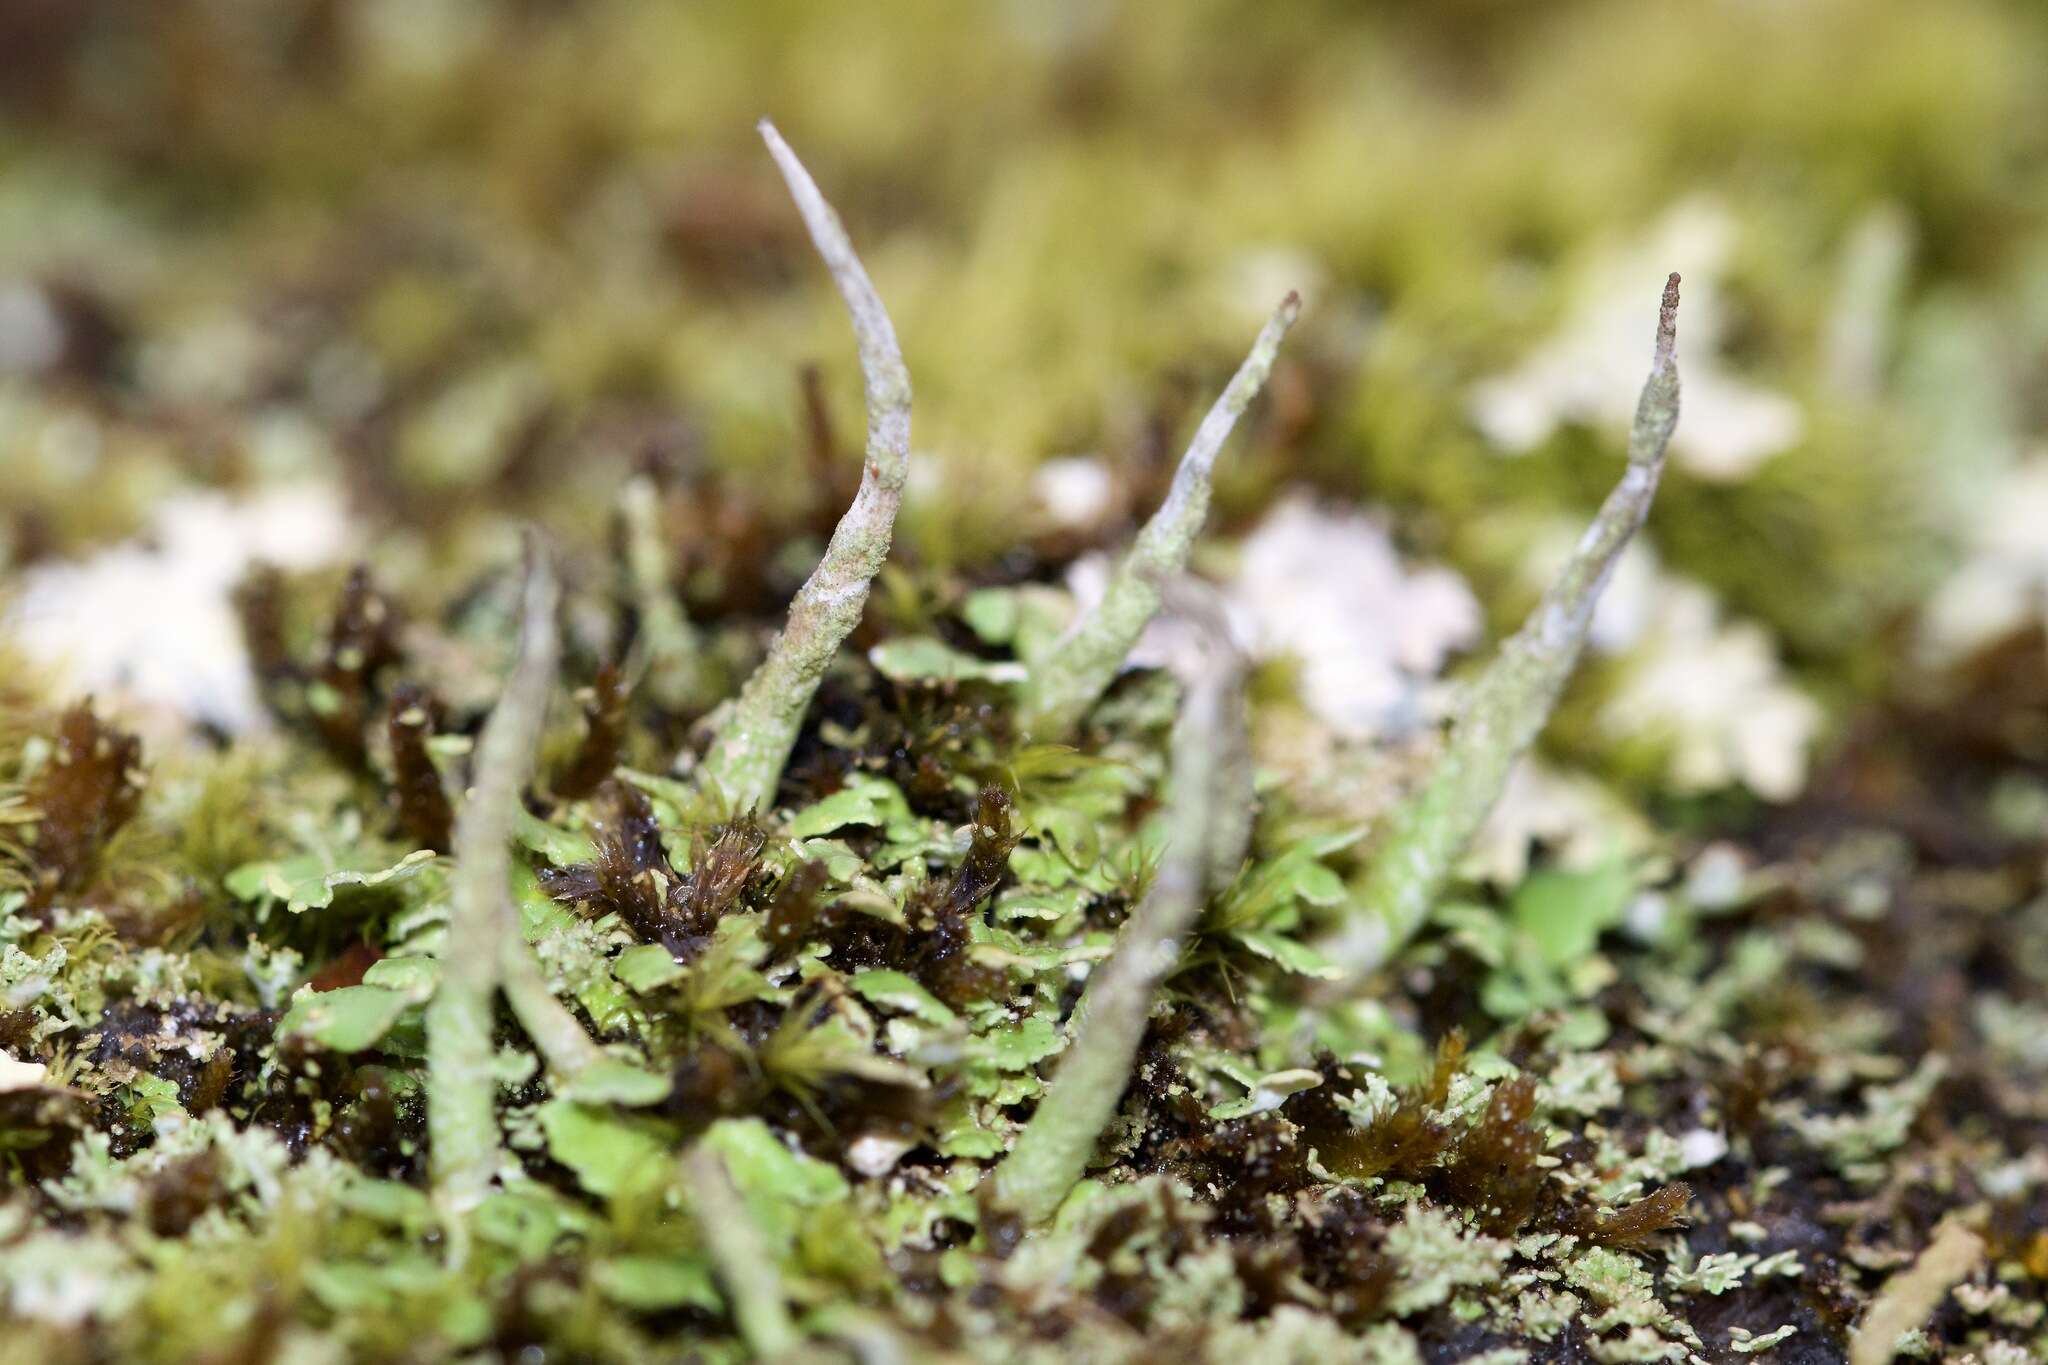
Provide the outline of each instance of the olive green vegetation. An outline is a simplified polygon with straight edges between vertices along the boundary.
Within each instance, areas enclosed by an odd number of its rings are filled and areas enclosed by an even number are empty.
[[[0,1360],[858,1360],[2023,1361],[2048,1354],[2048,1178],[2040,1164],[2048,1002],[2048,655],[2037,610],[1949,659],[1922,648],[1958,565],[2023,603],[2048,573],[2010,522],[2043,439],[2048,303],[2048,15],[2020,0],[1378,5],[462,4],[281,2],[0,11]],[[1230,588],[1266,514],[1305,489],[1326,509],[1373,504],[1403,558],[1455,567],[1501,643],[1417,672],[1414,716],[1361,739],[1326,722],[1304,658],[1239,655],[1197,573]],[[1566,338],[1580,387],[1518,453],[1491,426],[1480,397]],[[1656,552],[1649,642],[1581,649],[1629,537]],[[1749,468],[1701,459],[1741,392],[1790,403],[1797,430]],[[1681,423],[1668,296],[1602,293],[1635,256],[1686,272]],[[1034,470],[1076,453],[1100,462],[1100,503],[1058,516]],[[46,651],[52,632],[119,661],[82,690]],[[254,499],[311,487],[342,527],[324,549],[317,515]],[[1704,601],[1715,626],[1689,653],[1654,636]],[[1370,602],[1360,640],[1416,624]]]

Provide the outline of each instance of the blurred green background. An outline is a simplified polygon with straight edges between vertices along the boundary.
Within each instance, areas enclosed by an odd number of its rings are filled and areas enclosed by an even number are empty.
[[[1767,632],[1764,652],[1824,701],[1872,691],[1908,660],[1985,642],[2048,592],[2048,550],[2015,511],[2037,493],[2048,389],[2048,12],[2037,0],[1448,0],[1444,3],[675,3],[419,0],[0,0],[0,560],[16,575],[141,532],[176,490],[338,479],[373,557],[423,575],[454,574],[509,513],[536,517],[570,543],[601,544],[619,485],[636,467],[801,521],[820,500],[817,445],[858,441],[858,384],[844,319],[752,128],[772,115],[842,212],[900,329],[916,385],[917,471],[899,558],[916,572],[983,574],[1025,545],[1045,560],[1120,538],[1153,497],[1185,433],[1280,292],[1300,287],[1310,306],[1268,398],[1229,459],[1218,532],[1242,531],[1290,486],[1385,509],[1402,551],[1455,564],[1498,626],[1523,606],[1544,538],[1581,517],[1614,478],[1663,268],[1687,273],[1687,426],[1649,538],[1667,572],[1711,595],[1714,622]],[[1036,465],[1080,454],[1112,471],[1119,500],[1084,533],[1061,539],[1034,512]],[[834,437],[806,417],[801,367],[817,361]]]

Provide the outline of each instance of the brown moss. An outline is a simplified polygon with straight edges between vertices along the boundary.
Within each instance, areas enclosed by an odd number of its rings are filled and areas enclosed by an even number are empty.
[[[1460,1136],[1452,1155],[1432,1182],[1432,1190],[1476,1214],[1480,1228],[1492,1235],[1508,1235],[1520,1229],[1536,1211],[1544,1195],[1547,1171],[1537,1162],[1547,1146],[1542,1129],[1533,1121],[1538,1089],[1535,1079],[1524,1074],[1496,1085],[1483,1116]]]
[[[1647,1251],[1661,1234],[1684,1223],[1686,1206],[1691,1198],[1691,1188],[1682,1181],[1661,1187],[1624,1207],[1601,1215],[1589,1209],[1578,1211],[1572,1221],[1572,1231],[1590,1242],[1610,1248],[1633,1251]]]
[[[69,1170],[74,1139],[91,1125],[92,1118],[87,1099],[75,1091],[43,1086],[0,1092],[0,1132],[6,1135],[10,1171],[9,1180],[30,1184],[64,1175]]]
[[[774,957],[784,957],[799,948],[818,932],[821,920],[823,891],[829,879],[825,864],[817,861],[806,861],[792,868],[777,886],[765,913],[763,937]]]
[[[345,1156],[372,1172],[391,1178],[405,1179],[417,1175],[424,1159],[424,1110],[416,1099],[405,1103],[380,1067],[364,1067],[354,1072],[341,1103],[337,1103],[332,1141]]]
[[[731,1050],[715,1042],[703,1042],[684,1055],[670,1068],[671,1089],[659,1112],[692,1125],[707,1125],[716,1118],[736,1116],[754,1111],[766,1095],[766,1088],[757,1071]]]
[[[985,786],[978,797],[969,850],[952,879],[942,884],[928,884],[925,893],[914,897],[907,913],[912,930],[925,934],[915,953],[917,974],[938,997],[956,1007],[994,995],[1007,981],[1006,971],[977,961],[970,951],[974,911],[1000,884],[1019,836],[1012,830],[1012,799],[1000,786]]]
[[[1355,1126],[1348,1115],[1333,1105],[1327,1086],[1306,1092],[1288,1110],[1303,1125],[1305,1140],[1315,1148],[1321,1165],[1337,1177],[1359,1179],[1385,1175],[1407,1180],[1419,1180],[1436,1168],[1456,1136],[1453,1127],[1434,1112],[1447,1100],[1451,1082],[1465,1062],[1464,1034],[1455,1030],[1440,1040],[1432,1073],[1425,1083],[1402,1091],[1394,1108],[1362,1129]]]
[[[226,1097],[236,1069],[237,1055],[232,1047],[223,1042],[203,1066],[192,1082],[185,1106],[192,1113],[202,1115],[220,1107]]]
[[[819,904],[824,879],[822,869],[799,867],[782,881],[768,907],[765,935],[772,951],[781,956],[812,940],[825,942],[840,968],[887,967],[910,972],[939,998],[956,1007],[994,996],[1005,988],[1009,976],[1003,968],[982,962],[972,952],[974,918],[983,902],[1000,886],[1019,836],[1012,828],[1013,802],[1005,789],[991,784],[980,791],[967,854],[951,877],[927,881],[910,898],[901,927],[863,912]]]
[[[33,1009],[22,1007],[0,1011],[0,1049],[14,1051],[26,1044],[36,1022],[37,1014]]]
[[[560,869],[543,868],[539,875],[545,889],[558,901],[575,904],[592,914],[616,913],[629,930],[644,942],[662,943],[674,952],[679,945],[681,927],[672,923],[666,908],[667,893],[676,876],[660,840],[658,825],[647,797],[635,787],[615,780],[604,783],[595,796],[589,830],[597,855],[592,863]]]
[[[695,956],[722,916],[735,909],[758,869],[767,837],[749,815],[718,826],[699,841],[691,873],[679,874],[668,857],[650,801],[638,788],[614,779],[603,783],[594,798],[590,833],[598,855],[592,864],[540,871],[543,886],[553,898],[597,915],[612,911],[642,942],[659,943],[682,961]]]
[[[226,1194],[218,1154],[210,1148],[169,1163],[149,1181],[145,1194],[146,1217],[151,1230],[161,1237],[181,1237],[208,1210],[218,1205]]]
[[[61,716],[51,759],[35,775],[28,788],[28,802],[37,814],[36,834],[30,849],[31,879],[29,907],[33,913],[46,910],[59,898],[78,894],[90,886],[108,840],[135,816],[144,790],[140,742],[133,736],[98,719],[89,700],[74,705]]]
[[[360,984],[368,969],[384,956],[378,946],[366,940],[357,940],[313,974],[308,982],[315,992],[330,991]]]
[[[286,642],[285,581],[282,573],[270,565],[256,565],[235,588],[232,598],[253,670],[267,692],[297,676],[298,671]]]
[[[585,733],[573,757],[551,786],[555,795],[567,801],[586,798],[614,773],[625,751],[631,686],[616,664],[608,660],[600,666],[590,686],[577,694],[585,719]]]
[[[1321,1295],[1329,1312],[1350,1330],[1357,1330],[1379,1317],[1396,1280],[1396,1262],[1382,1250],[1386,1225],[1367,1199],[1354,1190],[1337,1190],[1321,1201],[1298,1205],[1290,1237],[1300,1259],[1294,1273]]]
[[[315,731],[330,752],[352,769],[368,771],[367,725],[376,708],[377,674],[401,659],[398,641],[400,618],[395,604],[375,585],[366,566],[358,564],[350,571],[335,609],[322,662],[314,672],[309,701]]]
[[[419,846],[444,853],[452,850],[453,809],[426,744],[442,723],[440,704],[425,687],[406,682],[393,689],[388,708],[386,725],[392,770],[391,795],[401,829]]]
[[[691,872],[679,880],[670,899],[673,912],[681,918],[687,932],[699,935],[710,933],[716,922],[736,905],[759,866],[767,838],[750,813],[716,827],[708,836],[698,841]]]

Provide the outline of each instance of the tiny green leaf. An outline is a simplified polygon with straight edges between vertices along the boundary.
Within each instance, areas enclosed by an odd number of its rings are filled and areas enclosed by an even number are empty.
[[[342,1053],[365,1051],[381,1040],[415,1001],[405,992],[364,984],[324,992],[302,991],[293,1001],[278,1030],[281,1036],[305,1038],[329,1050]]]

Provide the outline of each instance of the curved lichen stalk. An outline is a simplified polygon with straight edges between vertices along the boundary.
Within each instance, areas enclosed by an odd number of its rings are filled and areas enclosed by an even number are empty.
[[[865,381],[868,430],[863,476],[851,505],[838,524],[816,569],[793,600],[786,626],[733,705],[723,715],[702,767],[703,776],[735,810],[763,810],[769,805],[803,717],[826,668],[862,616],[870,584],[886,560],[908,471],[911,385],[891,321],[836,214],[770,121],[758,127],[783,175],[815,245],[829,268],[851,316]]]
[[[1160,583],[1185,569],[1208,512],[1214,463],[1240,416],[1266,382],[1282,341],[1300,313],[1300,297],[1291,291],[1262,329],[1247,356],[1194,435],[1177,470],[1167,496],[1114,571],[1101,599],[1048,648],[1044,657],[1032,660],[1022,711],[1025,731],[1040,739],[1059,739],[1071,733],[1107,688],[1161,605]]]
[[[778,1269],[742,1196],[734,1186],[723,1155],[701,1141],[685,1153],[680,1164],[701,1237],[723,1287],[735,1323],[756,1359],[781,1360],[801,1339],[788,1310]]]
[[[629,479],[620,490],[618,507],[628,591],[639,620],[633,665],[636,676],[644,669],[647,692],[664,705],[681,708],[707,704],[713,689],[712,671],[698,631],[689,620],[670,583],[666,547],[660,535],[660,495],[653,480],[644,474]]]
[[[558,664],[555,616],[560,594],[543,545],[531,538],[521,602],[521,630],[515,665],[477,745],[474,785],[455,823],[450,917],[440,983],[427,1009],[430,1157],[437,1198],[454,1221],[482,1200],[502,1163],[495,1106],[496,1085],[491,1036],[495,993],[502,987],[516,1017],[564,1087],[590,1075],[607,1058],[574,1015],[554,996],[522,932],[510,889],[512,833],[522,793],[528,782]]]
[[[1125,925],[1114,953],[1092,978],[1070,1024],[1071,1043],[1028,1124],[997,1172],[1000,1199],[1033,1224],[1049,1219],[1082,1176],[1125,1088],[1158,986],[1174,968],[1184,944],[1200,919],[1212,875],[1213,847],[1231,823],[1224,805],[1233,797],[1231,737],[1243,727],[1243,660],[1222,636],[1215,635],[1209,660],[1188,688],[1173,740],[1167,846],[1152,885]]]
[[[1597,514],[1560,574],[1522,626],[1475,681],[1451,727],[1443,751],[1418,794],[1395,810],[1362,883],[1359,910],[1329,951],[1354,974],[1372,971],[1419,929],[1466,846],[1484,822],[1515,764],[1540,733],[1575,665],[1587,637],[1597,602],[1621,553],[1647,517],[1679,413],[1679,381],[1674,352],[1680,277],[1670,275],[1661,302],[1652,369],[1640,397],[1628,443],[1628,468]]]
[[[496,1082],[491,1039],[493,1003],[504,973],[501,940],[509,912],[510,842],[521,792],[530,771],[557,668],[558,650],[554,618],[560,592],[538,540],[528,540],[526,576],[521,599],[521,633],[514,668],[482,732],[476,751],[474,787],[455,821],[450,916],[440,982],[426,1012],[429,1089],[428,1124],[432,1173],[437,1196],[447,1213],[460,1216],[482,1200],[501,1163],[495,1103]]]

